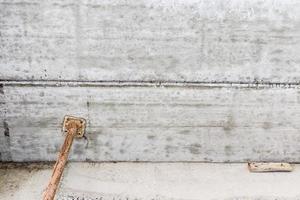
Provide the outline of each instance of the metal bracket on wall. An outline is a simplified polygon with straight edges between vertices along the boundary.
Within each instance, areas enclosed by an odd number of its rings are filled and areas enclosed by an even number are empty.
[[[77,128],[76,132],[75,137],[77,137],[79,138],[84,136],[86,123],[85,119],[71,116],[69,116],[68,115],[64,117],[63,125],[62,128],[63,132],[67,134],[70,128],[71,125],[72,127],[72,123],[76,123],[77,124],[76,128]]]
[[[72,145],[75,136],[76,137],[83,137],[85,130],[86,123],[85,119],[71,116],[66,116],[64,117],[63,126],[63,132],[66,133],[66,137],[64,143],[61,148],[58,158],[55,164],[51,178],[47,187],[43,195],[43,200],[53,200],[55,196],[61,177],[65,166],[66,165],[70,149]]]

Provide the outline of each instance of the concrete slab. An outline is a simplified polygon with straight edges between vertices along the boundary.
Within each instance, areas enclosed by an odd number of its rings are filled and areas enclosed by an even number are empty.
[[[0,200],[18,200],[22,199],[27,200],[40,200],[42,192],[46,185],[48,180],[51,175],[52,171],[52,164],[0,164]]]
[[[178,199],[186,200],[203,199],[208,200],[212,199],[241,200],[247,199],[264,200],[300,199],[300,193],[299,189],[300,181],[300,165],[295,165],[294,171],[290,173],[249,173],[246,164],[215,164],[193,163],[70,163],[65,171],[57,197],[58,200],[69,200],[73,199],[82,200],[131,200],[135,199],[142,200]],[[0,167],[0,200],[12,200],[27,199],[36,200],[41,199],[42,190],[46,185],[51,173],[51,165],[31,165],[20,167],[4,167]]]

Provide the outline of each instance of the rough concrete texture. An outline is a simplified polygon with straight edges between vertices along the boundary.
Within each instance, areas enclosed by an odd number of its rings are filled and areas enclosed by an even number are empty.
[[[225,0],[72,0],[0,0],[0,161],[47,161],[54,160],[63,138],[60,125],[65,114],[74,115],[88,119],[88,127],[86,139],[76,141],[71,155],[71,160],[82,161],[201,161],[230,162],[239,161],[287,161],[300,162],[299,107],[300,49],[300,1],[296,0]],[[160,82],[175,84],[171,87],[161,87]],[[256,87],[245,87],[245,84],[256,84]]]
[[[45,188],[48,181],[49,177],[51,177],[52,169],[54,164],[5,164],[0,162],[0,200],[38,200],[42,199],[41,196],[42,192]]]
[[[54,160],[64,139],[61,129],[61,124],[65,114],[84,117],[87,121],[86,138],[77,139],[73,145],[70,159],[78,161],[181,161],[232,162],[255,161],[281,161],[300,162],[299,110],[300,90],[296,88],[273,88],[195,87],[189,88],[181,87],[56,87],[24,86],[20,87],[10,86],[3,86],[4,97],[0,107],[4,106],[6,110],[4,118],[5,124],[0,145],[0,153],[2,153],[2,160],[25,161],[49,161]]]
[[[39,79],[46,80],[134,80],[197,81],[216,82],[230,81],[239,82],[253,82],[257,81],[272,82],[298,82],[300,77],[300,70],[299,66],[300,2],[296,0],[279,1],[275,0],[232,0],[228,1],[220,0],[182,0],[178,1],[170,0],[103,0],[99,1],[91,0],[0,0],[0,47],[1,51],[0,64],[0,78],[14,80],[35,80]]]
[[[72,163],[66,168],[56,200],[199,200],[199,199],[212,200],[296,200],[300,199],[300,193],[299,189],[300,179],[300,166],[296,164],[294,172],[288,173],[248,173],[247,164],[211,164],[189,163],[103,163],[96,164],[86,163]],[[51,175],[49,167],[28,167],[15,169],[11,168],[7,169],[0,168],[0,200],[18,200],[23,199],[40,200],[42,191]]]

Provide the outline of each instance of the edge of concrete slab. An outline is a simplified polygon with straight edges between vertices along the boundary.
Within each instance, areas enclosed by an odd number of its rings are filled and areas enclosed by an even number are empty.
[[[58,200],[69,200],[73,199],[92,200],[98,199],[107,200],[130,200],[134,199],[145,200],[180,200],[212,199],[241,200],[247,199],[264,200],[278,199],[283,200],[300,199],[300,192],[298,187],[300,183],[300,165],[294,164],[294,171],[287,173],[249,173],[246,163],[232,163],[228,164],[222,163],[128,163],[124,162],[110,163],[84,163],[74,162],[67,164],[57,197]],[[41,195],[52,173],[52,163],[47,163],[19,164],[15,167],[11,162],[10,164],[0,163],[0,200],[34,199],[41,199]]]

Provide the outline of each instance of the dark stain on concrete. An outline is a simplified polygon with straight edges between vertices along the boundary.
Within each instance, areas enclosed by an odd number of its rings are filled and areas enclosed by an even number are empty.
[[[270,59],[271,64],[272,63],[276,63],[277,64],[281,62],[281,60],[277,58],[274,58]]]
[[[73,150],[74,154],[82,156],[84,152],[83,153],[82,149],[78,148],[74,148],[74,152]]]
[[[188,130],[182,130],[184,131],[180,131],[179,134],[186,135],[187,135],[191,132]]]
[[[79,144],[75,144],[73,148],[73,153],[77,155],[83,155],[84,154],[82,146]]]
[[[224,148],[225,153],[228,157],[229,156],[233,154],[232,150],[232,146],[228,145],[227,144]]]
[[[0,94],[4,94],[3,84],[0,84]]]
[[[47,147],[46,149],[48,154],[56,154],[58,152],[55,148],[51,147]]]
[[[8,124],[6,121],[3,121],[4,132],[4,136],[9,137],[10,136],[10,132]]]
[[[262,126],[264,129],[268,129],[272,128],[272,123],[270,122],[264,122]]]
[[[147,138],[151,140],[155,139],[157,137],[154,135],[148,135]]]
[[[106,147],[111,147],[111,144],[108,140],[105,144]]]
[[[150,150],[146,149],[142,151],[145,153],[148,153],[149,151]]]
[[[167,154],[174,153],[177,151],[178,147],[170,145],[166,145],[165,148]]]
[[[125,153],[125,150],[124,149],[120,149],[120,153],[123,154]]]
[[[200,144],[196,143],[192,144],[188,147],[188,148],[190,152],[190,153],[194,154],[198,154],[202,151],[200,151],[202,147]]]
[[[272,51],[271,54],[279,54],[283,52],[283,50],[279,49],[275,49],[277,50]]]
[[[228,134],[230,134],[230,132],[234,129],[235,125],[234,119],[233,116],[229,115],[226,122],[224,123],[223,127],[224,131]]]
[[[58,151],[60,149],[60,145],[56,143],[54,146],[55,151]]]
[[[210,158],[204,157],[204,159],[203,157],[204,161],[208,162],[212,162],[213,160]]]
[[[252,148],[252,152],[255,153],[260,154],[262,152],[258,149]]]

